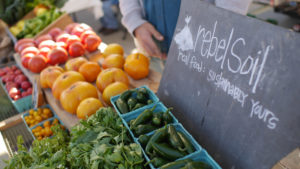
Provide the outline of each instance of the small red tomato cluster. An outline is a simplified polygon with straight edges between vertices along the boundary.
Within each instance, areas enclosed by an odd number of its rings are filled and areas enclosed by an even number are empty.
[[[10,67],[8,66],[1,69],[0,70],[0,76],[2,81],[5,85],[5,87],[9,95],[13,100],[17,100],[23,97],[25,97],[32,94],[32,86],[31,84],[21,70],[14,65]]]
[[[68,60],[68,56],[73,57],[71,58],[81,56],[86,52],[84,51],[92,52],[96,50],[102,41],[100,37],[93,31],[91,27],[86,24],[82,23],[73,23],[69,24],[63,31],[59,28],[54,28],[49,31],[49,33],[38,37],[35,39],[28,38],[22,39],[17,42],[15,46],[15,50],[19,53],[21,57],[22,65],[26,68],[35,73],[39,73],[40,72],[49,65],[63,64]]]

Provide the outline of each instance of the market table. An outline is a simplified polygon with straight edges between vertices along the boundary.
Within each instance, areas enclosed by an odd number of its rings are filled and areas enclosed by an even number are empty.
[[[62,107],[59,101],[60,100],[55,99],[52,93],[51,89],[42,89],[44,93],[46,99],[48,103],[53,109],[60,119],[69,130],[75,125],[77,124],[79,120],[76,115],[66,112]],[[155,70],[150,69],[150,71],[148,77],[140,80],[135,80],[128,76],[130,84],[130,88],[135,88],[139,87],[143,85],[147,85],[152,91],[157,92],[160,83],[161,75],[160,73],[155,71]],[[17,64],[34,86],[34,87],[39,86],[39,76],[41,75],[34,73],[30,72],[28,69],[24,68],[21,62],[21,59],[18,53],[15,53],[13,56]],[[85,54],[86,57],[89,58],[93,59],[94,61],[97,60],[100,65],[102,61],[102,59],[95,59],[94,57],[97,56],[101,58],[101,52],[102,50],[103,52],[107,45],[105,43],[101,43],[99,47],[99,51],[94,52],[89,54]],[[98,90],[99,97],[103,104],[102,96],[100,92]],[[36,101],[37,96],[36,95],[34,99],[34,103],[38,102]],[[41,87],[36,87],[39,88]]]

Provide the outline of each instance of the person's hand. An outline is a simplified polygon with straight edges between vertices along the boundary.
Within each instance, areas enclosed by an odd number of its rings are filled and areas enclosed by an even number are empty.
[[[153,39],[152,36],[158,40],[161,41],[165,38],[154,28],[154,26],[148,22],[146,22],[134,30],[134,34],[136,38],[141,45],[147,53],[151,56],[157,57],[163,59],[165,59],[165,57],[160,51]]]

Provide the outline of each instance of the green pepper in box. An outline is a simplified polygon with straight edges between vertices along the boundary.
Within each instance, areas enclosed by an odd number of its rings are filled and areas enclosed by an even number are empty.
[[[173,147],[177,147],[180,151],[184,151],[187,149],[182,146],[184,146],[182,141],[178,134],[177,133],[176,128],[175,130],[174,126],[170,125],[168,127],[169,141]]]
[[[151,168],[157,167],[161,167],[156,164],[154,165],[151,161],[156,158],[162,158],[162,159],[170,162],[170,164],[165,164],[165,167],[172,168],[174,164],[174,166],[178,166],[178,162],[173,162],[174,160],[178,160],[185,159],[203,150],[192,137],[186,131],[180,124],[171,124],[159,129],[152,133],[146,134],[151,137],[148,142],[144,148],[146,155],[146,160],[150,156],[150,164],[149,164]],[[190,160],[185,160],[181,167],[184,167]],[[136,141],[140,142],[140,138]]]
[[[149,165],[147,164],[152,163],[152,165],[154,165],[156,167],[162,166],[163,165],[169,163],[169,161],[165,159],[158,157],[156,157],[146,163],[145,165]]]
[[[157,107],[155,106],[151,109],[147,109],[142,112],[134,121],[132,125],[131,127],[130,125],[130,128],[134,128],[141,124],[146,122],[152,118],[153,112],[153,110]]]
[[[153,148],[155,152],[159,154],[161,156],[170,160],[175,160],[179,158],[184,157],[186,154],[183,152],[177,150],[169,145],[170,144],[164,143],[157,143],[153,142],[152,145]]]
[[[152,143],[155,142],[160,142],[165,139],[167,135],[167,130],[165,126],[164,128],[158,129],[150,139],[146,145],[146,146],[145,150],[148,155],[149,153],[149,155],[153,153]]]
[[[133,110],[137,103],[137,100],[134,98],[129,98],[127,102],[127,106],[128,105],[130,110]]]
[[[140,135],[148,133],[156,129],[156,127],[150,124],[141,124],[136,127],[134,132],[138,135]]]
[[[186,149],[188,153],[191,153],[195,151],[194,147],[192,145],[189,141],[187,137],[186,137],[182,131],[178,131],[177,134],[178,134]]]
[[[138,137],[140,143],[143,147],[146,146],[146,145],[150,139],[151,138],[147,135],[140,135],[139,138]]]
[[[123,99],[119,98],[118,98],[116,102],[116,104],[118,108],[119,111],[123,114],[127,113],[128,111],[128,107],[126,103],[125,103]]]
[[[137,103],[132,110],[136,110],[145,106],[145,104],[139,103]]]
[[[159,101],[159,100],[153,92],[146,86],[142,86],[142,87],[134,89],[128,90],[119,95],[115,96],[111,98],[111,102],[117,112],[121,117],[125,117],[130,115],[130,114],[135,112],[143,108],[147,107],[153,107],[151,106]],[[126,110],[125,106],[126,108],[127,106],[127,112]]]
[[[152,124],[156,126],[161,126],[162,122],[162,117],[161,113],[156,113],[158,114],[154,114],[152,120]]]
[[[149,133],[164,126],[164,125],[178,122],[176,119],[162,103],[157,103],[151,108],[145,108],[145,107],[131,114],[124,117],[125,122],[126,122],[131,130],[130,131],[130,132],[132,136],[137,138],[139,136],[143,134]],[[170,115],[171,119],[168,120],[170,121],[164,121],[163,117],[164,112]]]
[[[127,101],[134,91],[135,90],[128,90],[124,92],[120,95],[120,99],[124,100],[122,101]]]
[[[192,160],[189,159],[184,159],[186,160],[181,160],[172,162],[164,165],[161,167],[159,168],[162,169],[175,169],[183,167],[189,162]]]

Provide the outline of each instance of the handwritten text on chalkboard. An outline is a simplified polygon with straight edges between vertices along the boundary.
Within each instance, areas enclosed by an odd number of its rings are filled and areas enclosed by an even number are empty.
[[[276,114],[269,109],[261,105],[260,101],[257,101],[249,97],[249,93],[244,92],[240,87],[236,85],[225,77],[223,75],[222,71],[218,72],[205,67],[201,59],[211,59],[218,64],[221,70],[228,71],[232,73],[247,77],[246,83],[252,88],[251,93],[254,94],[257,92],[257,87],[259,82],[269,55],[273,48],[272,44],[267,44],[261,49],[257,51],[255,56],[248,54],[241,56],[235,51],[239,50],[240,52],[242,48],[247,48],[247,42],[245,38],[236,36],[234,28],[232,28],[227,39],[217,37],[215,33],[217,29],[223,29],[218,26],[218,21],[215,21],[211,27],[204,27],[203,25],[199,25],[195,39],[193,36],[189,27],[189,22],[191,21],[191,17],[187,16],[185,20],[186,24],[180,32],[176,34],[174,39],[179,49],[177,60],[183,63],[190,68],[200,73],[207,73],[207,80],[215,85],[216,88],[221,90],[230,96],[235,100],[240,103],[241,107],[244,107],[245,103],[248,102],[252,105],[249,111],[249,118],[256,118],[263,121],[269,129],[275,129],[278,124],[279,120],[276,116]],[[196,50],[201,52],[196,53]]]

